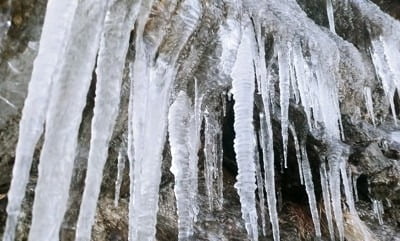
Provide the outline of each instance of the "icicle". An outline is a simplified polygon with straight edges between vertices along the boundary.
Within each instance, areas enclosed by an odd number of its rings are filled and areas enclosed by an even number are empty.
[[[355,207],[353,195],[351,191],[351,188],[352,184],[351,184],[347,174],[346,163],[347,162],[343,161],[340,164],[340,170],[342,179],[342,183],[344,187],[346,202],[349,208],[351,214],[357,216],[357,212]]]
[[[305,186],[308,198],[310,209],[311,214],[315,230],[316,236],[319,240],[321,237],[320,219],[319,217],[316,199],[315,197],[314,186],[312,178],[312,174],[311,169],[309,162],[305,144],[304,142],[300,147],[302,156],[302,169],[304,181]]]
[[[335,25],[334,16],[332,0],[326,0],[326,8],[329,24],[330,31],[335,34],[336,34],[335,29]]]
[[[287,168],[287,154],[288,132],[288,116],[289,110],[290,88],[290,75],[289,56],[288,52],[290,51],[290,46],[281,46],[278,50],[279,77],[280,100],[281,118],[281,131],[283,146],[284,164],[284,168]]]
[[[289,129],[291,132],[294,142],[296,154],[297,163],[298,163],[299,176],[301,184],[302,186],[304,183],[304,181],[302,167],[303,164],[302,163],[301,152],[299,142],[294,126],[291,123],[289,126]]]
[[[325,209],[325,213],[328,225],[328,228],[330,236],[331,241],[335,240],[334,232],[334,228],[332,218],[331,200],[329,188],[328,178],[326,168],[325,160],[322,160],[322,161],[320,165],[320,169],[321,187],[324,205]]]
[[[78,0],[59,1],[49,1],[42,31],[39,51],[35,61],[27,97],[25,102],[19,127],[19,135],[16,153],[15,163],[13,169],[13,177],[8,194],[8,202],[7,211],[8,215],[3,240],[8,241],[14,240],[15,230],[22,201],[25,195],[25,190],[29,177],[33,154],[37,143],[43,131],[43,125],[45,120],[52,80],[62,62],[63,55],[69,36],[72,21]]]
[[[356,203],[357,202],[359,201],[359,198],[357,186],[357,182],[358,176],[351,175],[353,176],[351,178],[352,182],[353,192]]]
[[[125,153],[123,149],[124,148],[121,148],[118,154],[117,163],[117,175],[115,183],[114,205],[114,207],[118,207],[119,205],[120,194],[121,186],[123,179],[123,174],[125,167]]]
[[[52,95],[46,121],[46,130],[43,147],[40,158],[38,182],[36,188],[32,216],[33,218],[28,240],[59,240],[59,231],[67,205],[68,193],[74,160],[78,133],[84,107],[86,103],[86,97],[92,77],[92,71],[94,67],[107,6],[107,1],[98,2],[90,0],[79,2],[71,29],[71,38],[68,43],[62,67],[53,87]],[[59,114],[62,109],[64,114]],[[87,15],[88,10],[91,14]]]
[[[387,98],[390,104],[391,111],[393,116],[394,122],[397,126],[397,120],[395,107],[394,102],[395,84],[393,81],[393,77],[386,61],[384,48],[382,42],[375,40],[371,41],[371,51],[370,49],[372,61],[375,68],[376,73],[379,77],[382,83],[383,88]]]
[[[344,241],[344,235],[343,216],[341,202],[340,178],[340,164],[342,157],[341,158],[342,152],[342,148],[336,143],[331,143],[331,149],[328,156],[329,169],[328,180],[332,206],[333,211],[336,225],[338,230],[340,241]]]
[[[76,236],[76,240],[90,240],[91,231],[94,220],[98,197],[99,196],[104,166],[108,156],[108,147],[114,127],[118,113],[124,65],[129,43],[130,32],[135,20],[138,11],[139,5],[128,1],[116,1],[111,3],[110,9],[105,18],[105,25],[101,40],[97,63],[96,73],[97,75],[95,104],[92,124],[90,150],[84,191],[77,224]]]
[[[256,183],[254,157],[254,140],[253,113],[253,94],[255,90],[253,62],[251,57],[255,55],[253,47],[254,43],[254,33],[249,22],[247,22],[243,31],[241,43],[240,43],[236,60],[232,73],[232,90],[235,103],[234,107],[235,117],[234,126],[235,134],[234,146],[238,168],[237,181],[235,185],[240,198],[242,215],[248,235],[250,240],[254,241],[258,240],[256,203],[255,196]]]
[[[380,225],[383,225],[383,220],[382,216],[384,213],[382,202],[379,200],[372,199],[373,209],[374,214],[378,221]]]
[[[274,241],[280,241],[279,225],[276,196],[275,183],[275,167],[274,162],[273,139],[273,135],[270,110],[270,92],[269,90],[271,81],[267,78],[267,72],[265,60],[265,40],[261,32],[261,25],[257,25],[256,31],[259,57],[259,69],[255,70],[259,73],[261,88],[261,93],[263,104],[264,114],[260,113],[259,120],[260,118],[260,140],[264,166],[264,174],[265,188],[267,196],[267,201],[270,220],[272,227]]]
[[[373,107],[373,102],[372,98],[371,89],[368,87],[364,87],[364,95],[365,105],[367,109],[368,114],[374,126],[376,125],[375,121],[375,117]]]
[[[259,199],[260,207],[261,222],[262,228],[263,236],[266,236],[266,218],[265,220],[266,214],[265,205],[264,186],[264,180],[262,176],[262,172],[260,163],[258,147],[257,145],[255,148],[255,156],[254,161],[255,159],[256,173],[257,191]]]
[[[205,139],[204,149],[205,159],[205,166],[204,170],[205,180],[206,187],[209,205],[210,210],[213,211],[214,209],[214,203],[216,203],[218,209],[222,209],[223,199],[223,181],[222,164],[223,160],[222,145],[222,134],[221,132],[222,128],[218,120],[210,113],[205,115],[205,127],[204,131]]]
[[[195,121],[193,117],[193,112],[190,108],[191,106],[190,101],[185,92],[181,91],[178,95],[174,103],[171,105],[168,118],[169,122],[168,123],[169,139],[171,147],[172,162],[171,167],[171,171],[175,177],[175,185],[174,189],[177,202],[178,218],[178,228],[179,232],[178,236],[179,240],[187,240],[191,238],[193,234],[193,228],[195,217],[197,214],[193,206],[195,199],[197,196],[197,189],[194,189],[193,182],[197,180],[197,163],[192,163],[191,155],[192,151],[190,144],[195,141],[191,135],[191,129],[195,126]]]
[[[145,41],[143,34],[145,24],[148,18],[152,2],[147,0],[141,10],[136,34],[136,53],[132,76],[131,109],[131,126],[130,151],[134,153],[130,155],[130,165],[133,171],[130,173],[131,185],[130,189],[131,193],[129,216],[129,241],[146,241],[155,239],[155,228],[158,208],[159,186],[161,178],[161,168],[162,152],[165,141],[166,123],[170,90],[176,76],[176,62],[180,52],[194,30],[197,26],[201,12],[201,5],[198,0],[186,0],[181,3],[170,21],[180,25],[180,33],[168,32],[166,36],[152,35],[146,35],[154,38],[150,43],[157,43],[153,45]],[[157,38],[174,39],[174,45],[165,52],[159,51],[155,62],[153,62],[158,45],[162,40]]]

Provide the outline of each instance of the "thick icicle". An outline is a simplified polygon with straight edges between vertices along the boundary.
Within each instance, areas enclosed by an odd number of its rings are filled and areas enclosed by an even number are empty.
[[[192,207],[196,201],[197,191],[193,186],[193,182],[196,182],[197,178],[197,160],[193,164],[191,143],[196,142],[193,139],[192,133],[195,123],[193,112],[190,101],[186,93],[181,91],[175,101],[171,106],[169,111],[168,120],[169,141],[171,146],[171,152],[172,158],[171,171],[175,177],[175,185],[174,189],[177,202],[178,222],[178,240],[189,240],[193,234],[193,227],[196,214],[197,216],[196,209]]]
[[[236,61],[233,68],[232,75],[232,90],[235,102],[234,107],[235,118],[234,123],[235,136],[234,145],[238,170],[237,181],[235,185],[240,198],[242,215],[249,238],[253,241],[258,241],[257,218],[255,192],[256,186],[254,155],[254,149],[255,145],[254,140],[253,111],[253,106],[254,100],[253,94],[255,90],[254,69],[252,56],[254,56],[254,33],[248,20],[243,30],[241,42],[238,51]]]
[[[27,97],[25,102],[19,127],[19,135],[13,172],[13,177],[8,195],[8,202],[7,211],[8,215],[3,240],[8,241],[14,240],[14,235],[21,204],[25,194],[25,190],[29,177],[33,154],[37,143],[43,131],[43,125],[45,121],[52,81],[58,69],[62,62],[63,55],[69,35],[72,21],[77,5],[77,0],[68,0],[64,1],[49,1],[46,12],[46,17],[43,26],[39,51],[35,61]]]
[[[310,208],[310,210],[314,226],[316,235],[317,238],[321,238],[321,234],[320,221],[319,214],[317,206],[316,198],[315,197],[314,186],[312,178],[312,174],[310,164],[309,162],[305,143],[302,143],[300,147],[302,156],[302,167],[303,177]]]
[[[126,159],[125,158],[126,152],[125,154],[124,148],[121,148],[118,154],[117,163],[117,175],[115,183],[114,205],[116,207],[118,207],[119,203],[121,186],[123,179],[123,171],[124,173]]]
[[[281,116],[281,131],[283,146],[284,164],[284,168],[287,168],[287,155],[288,133],[288,127],[289,123],[288,116],[289,110],[290,88],[290,76],[289,55],[290,47],[286,46],[280,46],[278,52],[279,77],[280,104]]]
[[[94,222],[94,218],[103,174],[103,169],[108,156],[108,147],[114,127],[118,113],[123,72],[127,52],[129,44],[130,33],[138,11],[139,5],[130,1],[122,0],[111,1],[109,10],[105,18],[105,24],[102,36],[98,55],[96,72],[97,76],[96,89],[96,95],[93,120],[92,124],[90,150],[84,191],[77,224],[76,237],[78,241],[90,240],[91,229]]]
[[[222,128],[218,120],[213,115],[213,113],[206,113],[205,116],[204,138],[205,138],[204,150],[205,158],[205,165],[204,169],[205,181],[209,205],[210,210],[213,211],[214,209],[214,202],[219,210],[222,208],[223,200],[223,175],[222,164],[223,160],[222,145],[222,134],[221,132]]]
[[[328,177],[326,167],[325,160],[322,160],[320,165],[320,169],[321,187],[323,199],[325,210],[325,214],[327,221],[328,225],[328,229],[330,236],[331,241],[335,241],[334,228],[332,218],[332,210],[330,193],[329,188]]]
[[[328,176],[328,180],[332,206],[333,212],[335,219],[335,221],[339,235],[340,241],[344,241],[344,235],[343,216],[341,202],[340,178],[340,163],[342,160],[342,147],[337,143],[331,143],[330,150],[328,154],[329,171]]]
[[[198,0],[187,0],[180,3],[179,8],[175,10],[175,15],[169,20],[179,26],[179,32],[167,32],[165,36],[152,35],[152,32],[147,35],[153,41],[145,41],[143,34],[145,23],[150,12],[151,1],[147,2],[145,7],[140,12],[140,20],[137,25],[136,53],[132,76],[131,109],[131,129],[134,135],[130,138],[132,146],[128,148],[134,153],[130,155],[131,168],[134,161],[134,168],[130,175],[131,181],[131,191],[129,217],[129,240],[134,241],[138,240],[143,241],[155,240],[155,228],[158,208],[159,186],[161,178],[161,169],[162,151],[165,143],[166,125],[170,89],[174,80],[177,66],[176,62],[180,52],[197,25],[201,11],[201,6]],[[159,51],[155,62],[153,60],[162,37],[174,39],[173,47]]]
[[[71,35],[64,57],[64,62],[58,76],[53,85],[52,94],[46,121],[46,130],[43,147],[40,158],[38,182],[36,188],[33,209],[33,218],[28,240],[54,241],[59,239],[59,231],[67,205],[68,193],[74,160],[78,133],[84,107],[86,103],[86,95],[91,81],[92,71],[94,67],[108,1],[88,1],[80,1],[72,24]]]
[[[274,162],[273,139],[273,135],[271,119],[269,93],[270,81],[267,77],[267,72],[265,58],[265,39],[261,33],[261,25],[258,25],[256,29],[258,48],[258,64],[256,69],[258,78],[260,78],[260,84],[264,113],[259,115],[260,123],[260,140],[264,166],[264,174],[265,188],[267,196],[267,201],[270,220],[272,227],[274,241],[280,240],[279,225],[276,196],[275,183],[275,167]]]
[[[372,98],[371,89],[368,87],[364,87],[364,97],[365,103],[367,110],[369,116],[374,126],[376,125],[375,121],[375,117],[373,107],[373,102]]]
[[[328,19],[329,24],[329,28],[332,33],[336,33],[335,29],[334,14],[332,0],[326,0],[326,8]]]

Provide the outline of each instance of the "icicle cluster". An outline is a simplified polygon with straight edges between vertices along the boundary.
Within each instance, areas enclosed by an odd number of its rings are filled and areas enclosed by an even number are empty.
[[[227,85],[210,90],[204,90],[207,81],[194,76],[177,77],[185,61],[189,62],[196,58],[203,61],[193,44],[201,24],[208,24],[209,19],[203,19],[203,11],[210,3],[198,0],[169,1],[93,0],[49,1],[39,49],[22,115],[12,182],[8,196],[7,219],[4,241],[14,241],[16,227],[36,145],[46,126],[40,158],[38,183],[36,189],[29,240],[57,240],[67,203],[82,114],[94,67],[96,76],[96,95],[85,185],[76,230],[75,240],[90,240],[104,168],[119,109],[124,68],[128,66],[130,86],[128,118],[128,141],[119,150],[117,179],[115,185],[115,205],[117,206],[126,156],[129,160],[130,191],[129,208],[129,241],[155,240],[161,174],[162,154],[168,138],[172,159],[171,171],[175,178],[175,194],[177,205],[179,241],[193,238],[199,208],[198,197],[198,154],[200,150],[202,127],[204,132],[205,184],[210,211],[223,208],[223,175],[222,118],[226,113],[225,103],[221,108],[223,113],[217,113],[206,97],[226,95]],[[266,200],[274,241],[280,240],[275,180],[275,163],[272,118],[280,120],[282,145],[282,167],[288,168],[288,152],[289,132],[293,138],[301,184],[305,187],[316,237],[321,238],[321,225],[310,161],[308,157],[306,136],[296,134],[296,125],[289,117],[290,103],[303,108],[310,133],[326,142],[329,150],[321,157],[319,169],[325,215],[331,240],[338,236],[341,241],[345,239],[341,185],[343,188],[346,206],[360,230],[365,229],[358,217],[353,198],[357,200],[356,183],[347,166],[348,147],[342,143],[343,131],[339,106],[339,82],[346,81],[342,67],[351,73],[363,71],[362,52],[335,34],[334,6],[338,1],[325,1],[330,31],[325,30],[310,20],[295,0],[244,1],[226,0],[226,18],[216,32],[219,44],[216,51],[219,78],[230,79],[234,103],[234,148],[238,170],[235,187],[239,195],[243,220],[249,239],[255,241],[259,239],[257,200],[260,208],[262,232],[266,234]],[[400,25],[368,1],[349,0],[369,22],[381,26],[381,34],[371,38],[370,56],[396,120],[393,98],[396,89],[400,91]],[[364,87],[363,93],[367,112],[372,123],[376,125],[371,87]],[[382,224],[383,207],[381,202],[373,200],[373,209]],[[131,36],[135,47],[134,56],[127,56]],[[352,64],[343,60],[344,55],[357,63]],[[197,64],[186,63],[193,70]]]

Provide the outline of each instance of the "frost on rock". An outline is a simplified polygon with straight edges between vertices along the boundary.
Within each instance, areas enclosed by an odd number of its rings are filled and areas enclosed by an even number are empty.
[[[251,57],[254,56],[254,32],[249,22],[248,22],[243,29],[241,42],[238,51],[236,60],[232,72],[232,91],[235,102],[234,107],[235,118],[234,123],[235,136],[234,147],[238,169],[237,181],[234,187],[237,189],[240,199],[242,215],[249,238],[254,241],[258,239],[258,231],[255,193],[256,185],[256,170],[254,160],[254,152],[255,144],[253,120],[253,94],[255,90],[255,85],[253,61]]]
[[[188,240],[192,237],[194,224],[197,213],[195,205],[196,205],[197,191],[197,159],[190,158],[193,156],[193,150],[197,156],[197,151],[191,147],[191,143],[196,143],[191,134],[195,124],[194,113],[189,99],[185,92],[181,91],[178,95],[175,101],[171,106],[169,112],[168,121],[169,143],[170,141],[172,159],[171,170],[175,177],[175,187],[174,189],[177,202],[179,240]]]

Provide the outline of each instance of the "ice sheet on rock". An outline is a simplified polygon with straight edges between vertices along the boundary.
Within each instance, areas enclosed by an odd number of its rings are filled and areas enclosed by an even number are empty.
[[[90,240],[91,229],[94,222],[95,213],[103,174],[103,169],[108,156],[108,149],[118,113],[121,91],[122,78],[126,55],[128,50],[130,33],[135,21],[139,6],[137,2],[133,2],[126,0],[115,0],[110,2],[110,8],[106,15],[105,20],[104,31],[101,37],[100,47],[97,59],[96,77],[97,75],[95,104],[91,132],[91,140],[85,184],[77,225],[76,236],[76,240]]]
[[[312,178],[312,173],[308,157],[306,148],[306,144],[303,142],[300,146],[302,157],[302,170],[304,182],[305,187],[308,198],[309,205],[312,218],[316,235],[317,238],[321,238],[321,231],[319,213],[315,196],[313,179]]]
[[[205,164],[204,171],[206,188],[207,192],[209,207],[212,212],[215,205],[217,209],[222,209],[223,199],[223,174],[222,165],[223,161],[222,144],[222,127],[218,119],[216,118],[215,113],[206,113],[204,117],[205,121],[204,131],[205,145],[204,143]]]
[[[330,192],[327,171],[326,167],[325,160],[321,160],[320,167],[321,191],[322,190],[323,201],[325,209],[325,214],[327,221],[328,225],[328,229],[331,241],[335,241],[334,228],[332,218],[332,210]]]
[[[240,199],[242,215],[248,235],[249,239],[253,241],[258,240],[258,231],[256,205],[255,193],[256,185],[256,178],[254,158],[254,149],[255,145],[254,141],[253,108],[255,85],[253,61],[255,40],[254,32],[248,19],[243,27],[241,43],[240,43],[237,56],[232,72],[232,91],[235,102],[234,107],[235,118],[234,123],[235,136],[234,147],[238,169],[237,181],[234,187],[237,189]]]
[[[155,236],[155,229],[158,207],[158,196],[161,177],[161,169],[162,151],[164,146],[166,134],[166,123],[170,90],[176,74],[176,62],[181,50],[196,27],[201,14],[201,6],[198,0],[187,0],[180,3],[169,22],[173,23],[176,31],[157,33],[148,32],[146,36],[150,41],[145,41],[143,34],[145,24],[150,13],[151,3],[147,2],[145,8],[140,11],[139,20],[137,25],[136,54],[131,76],[132,83],[131,102],[131,127],[132,135],[129,150],[133,151],[130,160],[134,172],[129,175],[132,181],[129,216],[129,240],[134,241],[138,240],[142,241],[153,240]],[[153,60],[161,41],[166,38],[174,41],[174,45],[169,48],[159,51],[155,62]]]
[[[74,0],[72,1],[69,0],[65,1],[50,1],[47,6],[46,15],[42,30],[40,47],[34,65],[27,96],[25,102],[19,127],[19,135],[13,172],[13,177],[8,194],[8,202],[7,211],[8,215],[3,240],[8,241],[14,240],[14,235],[17,221],[29,176],[33,155],[36,145],[43,131],[43,126],[45,121],[51,88],[51,84],[63,60],[63,56],[67,42],[69,38],[71,25],[78,1]]]
[[[364,87],[364,95],[365,105],[367,109],[368,114],[374,126],[376,125],[375,121],[375,117],[373,107],[373,102],[372,98],[371,89],[368,87]]]
[[[374,214],[380,225],[383,225],[383,217],[384,211],[382,201],[373,199],[372,202],[373,210]]]
[[[33,218],[28,240],[58,240],[60,227],[67,207],[68,194],[74,160],[78,134],[83,110],[86,103],[86,97],[92,77],[92,71],[94,67],[107,6],[107,1],[98,2],[90,0],[80,1],[75,14],[71,29],[71,35],[65,53],[63,64],[53,84],[51,98],[46,120],[46,130],[44,138],[44,143],[40,158],[38,179],[36,188],[32,216]]]
[[[196,142],[191,134],[193,128],[198,129],[194,126],[195,124],[194,113],[189,99],[185,92],[181,91],[170,108],[168,118],[168,124],[169,140],[171,148],[172,161],[171,166],[171,171],[175,177],[175,185],[174,190],[177,204],[178,220],[178,240],[189,240],[193,235],[193,228],[197,209],[192,206],[196,204],[197,190],[193,186],[193,182],[197,182],[197,161],[191,158],[193,150],[190,143]]]

